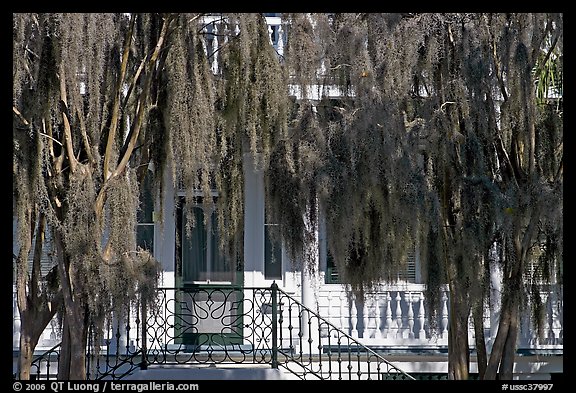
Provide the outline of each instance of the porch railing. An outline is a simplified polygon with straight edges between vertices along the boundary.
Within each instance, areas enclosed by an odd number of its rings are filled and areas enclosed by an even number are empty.
[[[114,315],[104,337],[96,338],[90,332],[87,361],[87,372],[90,379],[119,379],[137,369],[155,365],[186,364],[205,365],[246,363],[287,369],[301,378],[351,379],[399,377],[403,374],[381,359],[381,355],[399,346],[405,351],[444,350],[448,347],[446,337],[449,315],[448,291],[441,297],[440,320],[437,326],[431,326],[424,296],[424,289],[417,285],[392,287],[388,286],[369,294],[362,300],[348,295],[341,285],[321,285],[315,298],[316,307],[312,310],[302,304],[296,294],[290,294],[276,287],[254,288],[215,286],[198,286],[183,288],[158,288],[155,306],[149,309],[135,308],[125,317]],[[538,350],[563,351],[562,293],[551,287],[545,299],[545,325],[538,335],[529,325],[530,311],[526,309],[522,317],[518,342],[518,352]],[[57,370],[59,347],[53,347],[33,365],[32,373],[38,378],[53,378]],[[493,337],[490,310],[486,309],[485,334],[488,344]],[[474,338],[471,332],[468,338],[473,345]]]
[[[135,326],[128,321],[116,320],[105,339],[97,339],[90,329],[87,350],[87,379],[121,379],[138,368],[147,368],[156,365],[205,365],[228,364],[267,365],[274,368],[283,368],[302,379],[414,379],[372,350],[353,338],[282,290],[275,283],[269,288],[255,288],[211,286],[158,289],[156,302],[153,308],[142,307],[135,315]],[[56,376],[60,350],[58,345],[35,360],[37,379],[50,379]],[[131,330],[136,333],[128,337]]]

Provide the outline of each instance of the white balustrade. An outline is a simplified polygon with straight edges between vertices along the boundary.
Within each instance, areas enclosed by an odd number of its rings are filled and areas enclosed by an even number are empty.
[[[350,317],[351,329],[351,333],[350,335],[355,338],[358,338],[357,321],[357,307],[355,299],[355,297],[352,293],[350,296]]]
[[[441,320],[441,338],[446,339],[448,338],[448,303],[447,305],[448,298],[447,293],[445,290],[442,294],[441,299],[442,303]]]
[[[240,28],[237,23],[230,29],[229,22],[219,15],[205,15],[201,20],[202,28],[201,32],[206,37],[202,42],[203,48],[208,58],[211,69],[214,74],[218,74],[220,70],[218,55],[219,48],[227,44],[229,35],[237,36],[240,32]],[[286,31],[280,17],[266,17],[267,30],[270,43],[276,51],[279,56],[283,58],[286,37],[285,36]]]
[[[448,345],[449,319],[449,291],[441,290],[437,325],[431,324],[428,318],[433,313],[428,310],[424,292],[425,286],[421,284],[394,286],[381,286],[379,290],[367,294],[364,300],[347,293],[341,285],[324,284],[319,287],[321,315],[337,327],[368,345],[403,345],[416,346],[427,345],[444,346]],[[558,295],[550,295],[547,301],[547,316],[544,322],[544,340],[539,341],[533,338],[535,333],[526,317],[521,327],[520,347],[530,347],[546,345],[554,345],[558,347],[562,345],[562,307],[558,303]],[[486,310],[484,323],[485,337],[490,338],[489,318],[490,312]],[[469,324],[469,342],[474,345],[473,324]]]
[[[405,296],[406,301],[408,304],[408,313],[407,317],[408,321],[408,338],[410,339],[414,339],[414,313],[413,309],[411,293],[406,291]]]
[[[381,320],[380,302],[380,298],[379,294],[375,294],[373,299],[374,301],[374,307],[375,327],[374,338],[378,339],[382,339]]]
[[[383,345],[388,346],[399,345],[418,346],[425,345],[446,346],[448,342],[449,314],[449,291],[443,290],[440,295],[438,328],[427,319],[432,313],[425,302],[424,285],[381,286],[379,290],[367,294],[364,300],[349,294],[342,285],[322,284],[318,289],[320,314],[330,323],[367,345]],[[521,348],[549,347],[561,348],[563,343],[562,302],[562,294],[552,292],[543,294],[544,308],[544,322],[541,338],[530,322],[530,309],[523,313],[518,342]],[[129,322],[125,319],[114,323],[115,328],[120,324],[120,351],[124,352],[126,345],[141,345],[141,321],[136,325],[137,316],[132,309]],[[56,320],[47,326],[39,344],[41,347],[52,346],[61,340]],[[13,308],[13,348],[18,349],[21,323],[14,291]],[[484,326],[485,336],[488,340],[492,333],[490,329],[490,310],[486,308]],[[175,313],[173,300],[166,311],[170,316]],[[474,345],[473,336],[473,325],[470,324],[469,341]],[[174,324],[173,317],[168,317],[167,324]],[[127,334],[125,328],[127,324],[132,328]],[[111,339],[114,346],[116,328]]]
[[[401,299],[400,291],[397,291],[397,294],[395,299],[396,301],[396,312],[395,317],[396,315],[396,321],[397,329],[396,338],[402,338],[402,314],[401,303],[402,297]]]
[[[426,339],[426,333],[424,328],[425,320],[424,294],[422,291],[419,295],[419,310],[418,314],[419,328],[419,332],[418,337],[421,341]]]
[[[391,297],[389,292],[386,292],[386,317],[385,334],[385,338],[391,338],[392,320],[391,301]]]

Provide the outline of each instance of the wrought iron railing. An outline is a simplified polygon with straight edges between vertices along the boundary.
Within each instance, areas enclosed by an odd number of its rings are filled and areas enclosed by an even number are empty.
[[[222,286],[195,286],[184,288],[163,288],[158,290],[158,296],[154,309],[146,311],[146,345],[143,349],[145,364],[232,364],[237,363],[272,364],[272,343],[273,321],[271,310],[272,292],[270,288],[250,288]]]
[[[372,350],[353,338],[282,290],[274,283],[270,288],[258,288],[207,286],[184,288],[160,289],[155,309],[148,311],[146,321],[146,346],[143,350],[143,364],[216,364],[235,363],[270,364],[272,368],[282,367],[302,379],[414,379]]]
[[[360,380],[415,379],[374,351],[341,330],[317,313],[304,305],[290,295],[278,289],[278,329],[279,335],[278,364],[302,379]]]
[[[87,379],[122,379],[138,368],[145,369],[152,365],[198,365],[231,364],[268,365],[273,368],[283,368],[302,379],[414,379],[379,355],[282,290],[275,283],[270,287],[261,288],[209,285],[178,288],[159,288],[153,308],[142,307],[133,313],[131,318],[108,328],[106,338],[96,338],[91,328],[88,335],[86,363]],[[33,365],[39,379],[55,377],[58,367],[59,345],[35,359]],[[46,376],[40,376],[40,370],[45,371]],[[50,375],[50,367],[57,369]]]
[[[55,379],[58,371],[58,367],[60,355],[61,342],[53,347],[44,352],[33,360],[31,364],[30,375],[30,379],[43,380]]]
[[[136,346],[130,345],[130,330],[133,330],[128,322],[124,327],[117,322],[114,326],[109,326],[106,332],[108,336],[104,340],[100,340],[95,336],[93,326],[90,327],[88,337],[86,363],[86,376],[88,380],[92,379],[96,380],[105,379],[119,380],[130,374],[135,370],[141,367],[141,349]],[[137,318],[135,322],[137,331],[141,321]],[[136,337],[137,343],[139,340],[139,335],[137,332]],[[126,344],[123,343],[125,338]]]

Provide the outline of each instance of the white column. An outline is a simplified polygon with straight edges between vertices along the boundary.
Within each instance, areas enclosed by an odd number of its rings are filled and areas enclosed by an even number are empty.
[[[352,294],[350,297],[350,315],[351,329],[351,333],[350,335],[354,338],[358,338],[357,321],[357,307],[356,302],[355,295]]]
[[[284,35],[283,26],[281,22],[278,26],[278,36],[277,49],[277,53],[281,56],[283,56],[284,50],[284,41],[283,43],[284,37]]]
[[[396,318],[397,330],[396,338],[402,339],[402,315],[401,302],[401,298],[400,291],[397,291],[397,294],[395,299],[396,301],[396,310],[395,314]]]
[[[268,24],[267,26],[269,41],[272,46],[274,46],[274,41],[273,36],[274,34],[273,29],[271,24]]]
[[[250,287],[256,287],[264,284],[264,231],[265,215],[264,182],[263,171],[260,164],[256,163],[251,153],[244,153],[243,167],[245,180],[244,191],[244,207],[245,211],[244,226],[244,285]]]
[[[164,191],[162,207],[162,223],[156,212],[160,205],[159,203],[155,203],[155,212],[153,213],[154,227],[154,257],[161,263],[162,273],[160,287],[175,287],[175,243],[176,230],[175,209],[175,198],[176,192],[170,171],[165,171],[163,182]]]
[[[13,349],[19,349],[20,345],[20,338],[21,320],[17,304],[17,299],[16,286],[13,286]]]
[[[385,334],[385,338],[390,338],[392,337],[390,333],[392,326],[393,321],[392,321],[391,300],[390,292],[386,290],[385,294],[386,304],[386,311],[385,316],[386,314]]]
[[[498,248],[495,242],[490,249],[489,261],[490,281],[490,335],[487,339],[487,351],[490,353],[498,328],[501,304],[501,294],[503,274],[499,258]]]
[[[441,297],[442,304],[441,319],[441,338],[443,339],[447,339],[448,337],[448,317],[449,319],[448,312],[448,296],[447,291],[443,291]]]
[[[126,328],[127,324],[127,317],[123,316],[118,313],[114,313],[112,321],[112,333],[110,347],[111,353],[115,353],[117,348],[119,354],[125,354],[127,345],[127,332]]]
[[[367,305],[368,298],[365,296],[362,300],[363,308],[362,306],[363,322],[363,328],[362,337],[365,338],[369,338],[370,334],[368,329],[369,325],[369,318],[368,303]]]

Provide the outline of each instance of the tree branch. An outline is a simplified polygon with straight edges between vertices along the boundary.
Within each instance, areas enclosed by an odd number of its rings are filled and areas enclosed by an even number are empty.
[[[25,214],[25,222],[19,221],[18,225],[26,226],[27,232],[25,237],[19,237],[20,242],[24,239],[20,246],[16,264],[16,270],[17,277],[16,281],[17,287],[16,289],[17,293],[17,304],[20,312],[22,313],[28,310],[27,287],[28,265],[28,257],[31,247],[31,233],[32,229],[30,228],[31,222],[30,217],[31,213],[28,209]]]
[[[135,22],[135,13],[131,14],[130,24],[125,38],[123,54],[120,72],[117,83],[112,112],[111,122],[108,135],[104,159],[103,171],[104,181],[109,178],[111,156],[115,138],[119,117],[122,88],[127,66],[133,31]]]
[[[501,68],[500,64],[498,60],[496,43],[494,37],[490,28],[490,23],[487,19],[486,14],[484,17],[485,25],[489,35],[492,49],[492,53],[496,76],[498,80],[500,89],[505,103],[508,99],[508,96],[503,79],[501,75]]]
[[[79,108],[77,108],[77,115],[79,119],[81,133],[82,135],[82,139],[84,146],[88,159],[91,164],[94,164],[94,158],[91,150],[91,146],[90,142],[88,138],[86,127],[82,113],[81,113]]]
[[[28,120],[24,118],[24,117],[14,105],[13,108],[13,112],[25,126],[29,126],[30,124]]]
[[[117,167],[110,177],[112,178],[118,176],[124,169],[128,163],[136,143],[143,121],[146,110],[146,101],[147,101],[154,71],[154,64],[158,58],[160,52],[162,48],[169,25],[172,21],[172,17],[168,17],[164,23],[157,43],[147,66],[147,75],[144,87],[142,92],[140,95],[136,119],[130,131],[125,152]]]
[[[64,134],[63,136],[64,140],[62,144],[65,146],[69,161],[70,161],[70,169],[71,173],[75,173],[77,162],[73,151],[72,136],[71,129],[69,121],[69,112],[67,107],[67,103],[66,82],[64,65],[61,62],[60,67],[60,81],[61,109],[64,126]]]
[[[145,84],[140,94],[137,112],[135,121],[130,131],[127,144],[125,148],[125,152],[117,167],[111,175],[107,177],[96,199],[94,207],[97,218],[101,216],[104,206],[105,195],[110,181],[123,172],[127,165],[134,149],[143,121],[146,108],[146,103],[148,96],[154,70],[154,65],[162,48],[168,29],[169,25],[172,21],[174,17],[170,16],[165,20],[155,48],[149,59],[147,66],[147,72]],[[110,258],[110,241],[107,243],[103,256],[105,260]]]
[[[44,240],[44,234],[46,221],[44,213],[40,213],[38,217],[38,226],[36,231],[34,251],[33,258],[33,263],[30,281],[30,300],[35,301],[39,297],[40,291],[39,283],[41,279],[41,271],[40,266]]]

